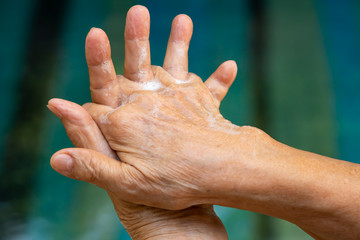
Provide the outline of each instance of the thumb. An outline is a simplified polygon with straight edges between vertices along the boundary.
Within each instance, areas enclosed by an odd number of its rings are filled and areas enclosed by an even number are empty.
[[[96,185],[104,189],[109,190],[116,188],[122,183],[125,178],[124,174],[134,169],[124,169],[127,168],[131,168],[131,166],[100,153],[92,150],[80,148],[67,148],[69,149],[64,149],[57,152],[52,156],[50,163],[53,169],[63,175],[71,178],[91,183]]]

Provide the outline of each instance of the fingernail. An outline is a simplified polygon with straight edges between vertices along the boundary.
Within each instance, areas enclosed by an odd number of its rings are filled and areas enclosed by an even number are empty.
[[[61,119],[62,117],[62,115],[57,108],[49,103],[50,104],[46,105],[48,109],[52,112],[58,117]],[[55,100],[51,101],[56,103],[56,102]]]
[[[54,156],[51,162],[52,167],[57,171],[60,173],[67,175],[68,175],[71,173],[73,165],[73,160],[71,156],[67,154],[59,154],[55,156]]]

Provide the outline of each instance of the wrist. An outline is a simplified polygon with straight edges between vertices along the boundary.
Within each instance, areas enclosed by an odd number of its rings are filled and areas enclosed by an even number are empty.
[[[324,238],[335,235],[334,229],[344,229],[348,232],[354,232],[359,227],[358,220],[360,215],[359,204],[353,200],[358,198],[360,190],[359,183],[360,167],[352,163],[337,160],[293,148],[276,141],[266,134],[254,128],[245,127],[238,138],[237,143],[233,148],[233,157],[225,158],[217,176],[217,183],[209,202],[214,204],[257,212],[286,220],[297,225],[314,236],[320,236]]]
[[[133,240],[138,240],[149,239],[153,240],[168,239],[203,239],[216,240],[214,239],[224,240],[228,239],[226,231],[222,223],[213,210],[213,207],[209,205],[194,206],[183,210],[175,210],[177,211],[165,210],[141,205],[141,206],[113,199],[114,206],[122,224]]]
[[[262,213],[268,215],[288,220],[287,212],[282,208],[294,207],[293,203],[306,196],[301,192],[306,191],[304,181],[301,177],[301,172],[297,165],[296,160],[291,158],[299,154],[295,151],[301,151],[279,143],[261,130],[254,127],[245,126],[240,128],[240,133],[236,137],[235,143],[232,147],[231,155],[228,155],[221,163],[223,166],[217,175],[219,180],[211,202],[214,204]]]
[[[234,207],[246,210],[252,210],[256,209],[263,194],[265,195],[271,188],[273,179],[268,168],[272,168],[275,161],[281,158],[278,143],[261,130],[254,127],[246,126],[242,127],[238,127],[237,134],[228,137],[230,143],[225,146],[223,150],[223,157],[216,168],[216,178],[213,176],[207,181],[212,182],[209,197],[209,203],[230,207]]]

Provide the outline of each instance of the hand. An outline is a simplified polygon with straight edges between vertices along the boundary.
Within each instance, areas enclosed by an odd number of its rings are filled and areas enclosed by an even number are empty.
[[[196,206],[180,211],[168,211],[135,204],[128,202],[122,201],[120,197],[108,191],[119,217],[131,236],[135,239],[151,238],[152,236],[161,237],[167,237],[177,235],[183,238],[227,239],[226,233],[220,221],[214,213],[212,207],[208,205]],[[111,62],[109,42],[104,32],[98,29],[92,29],[87,37],[86,46],[86,52],[90,75],[92,95],[93,101],[117,107],[119,92],[111,92],[119,87],[116,78]],[[117,159],[115,152],[110,148],[99,129],[88,113],[78,105],[64,100],[52,99],[49,103],[49,108],[61,119],[70,138],[75,146],[91,149],[105,154],[113,159]],[[167,55],[165,63],[169,64],[173,61],[182,59],[177,54],[186,56],[192,30],[191,20],[187,16],[181,15],[174,19]],[[232,62],[226,62],[217,70],[207,82],[216,98],[217,105],[223,97],[236,76],[236,65]],[[140,23],[148,21],[147,10],[141,7],[134,7],[128,12],[127,26],[135,26],[135,30],[141,28]],[[82,165],[95,173],[101,171],[104,175],[96,177],[105,178],[112,172],[107,168],[101,169],[104,163],[93,161],[89,164]],[[133,46],[127,41],[126,48],[128,52],[136,52],[138,46]],[[181,41],[173,44],[180,44],[180,51],[170,42],[174,39]],[[127,55],[130,62],[140,60],[135,56]],[[132,33],[127,30],[125,36],[127,40]],[[125,65],[125,72],[131,72],[130,68]],[[184,57],[181,64],[184,65],[188,58]],[[177,64],[173,64],[175,76]],[[183,35],[178,39],[179,31]],[[178,78],[184,72],[178,72]],[[185,44],[180,40],[184,38]],[[84,180],[81,175],[77,177]],[[138,36],[136,38],[143,38]]]
[[[99,30],[92,30],[87,39],[87,61],[89,66],[92,100],[99,104],[86,104],[85,108],[90,112],[110,145],[122,162],[117,161],[96,152],[82,149],[65,150],[61,152],[78,159],[81,155],[86,159],[101,162],[102,166],[96,170],[102,173],[94,173],[75,160],[73,164],[72,172],[66,176],[92,182],[127,201],[145,205],[176,210],[203,203],[198,197],[209,190],[203,182],[207,179],[208,184],[212,184],[212,173],[221,167],[215,156],[222,157],[232,140],[232,136],[239,134],[239,129],[224,119],[219,113],[218,106],[236,76],[236,64],[232,61],[224,62],[204,84],[198,76],[187,72],[187,52],[192,30],[191,19],[183,15],[178,16],[173,23],[163,68],[150,66],[149,31],[149,15],[144,7],[133,7],[128,13],[125,31],[125,57],[124,76],[116,76],[110,56],[110,48],[106,36],[94,37],[103,33]],[[55,169],[60,171],[60,162],[53,158],[51,163]],[[86,165],[91,166],[89,161]]]
[[[202,203],[201,196],[208,193],[213,180],[212,176],[221,166],[220,156],[222,158],[234,140],[233,136],[239,134],[241,130],[223,118],[219,113],[218,106],[235,77],[236,65],[233,61],[226,62],[204,83],[195,75],[187,72],[187,52],[192,30],[192,23],[188,17],[181,15],[174,20],[163,68],[150,65],[150,52],[148,39],[149,31],[149,19],[147,11],[140,6],[129,11],[125,32],[125,59],[124,76],[116,77],[110,56],[110,48],[104,37],[98,42],[92,42],[91,32],[87,40],[87,59],[89,66],[91,88],[93,101],[100,104],[88,104],[84,107],[89,111],[112,148],[117,154],[121,162],[88,150],[77,150],[77,157],[95,155],[89,159],[102,159],[101,171],[107,171],[104,177],[99,179],[77,162],[73,163],[72,175],[67,176],[91,181],[127,201],[157,207],[172,209],[182,209]],[[54,158],[52,162],[55,169],[60,170]],[[108,46],[97,51],[90,51],[100,46]],[[69,151],[62,151],[72,157]]]

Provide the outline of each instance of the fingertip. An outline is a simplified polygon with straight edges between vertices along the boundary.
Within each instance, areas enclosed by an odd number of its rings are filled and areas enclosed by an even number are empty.
[[[191,19],[188,15],[184,14],[178,14],[174,19],[172,23],[171,34],[171,40],[176,41],[181,41],[188,42],[191,40],[193,29],[193,23]]]
[[[64,100],[56,98],[53,98],[48,101],[47,108],[59,118],[62,119],[63,117],[62,111],[63,105]]]
[[[150,25],[150,14],[147,8],[141,5],[135,5],[129,9],[128,13],[127,13],[125,29],[125,38],[129,40],[130,40],[137,38],[149,37]]]
[[[70,176],[72,172],[73,164],[73,158],[71,154],[65,149],[59,151],[54,154],[53,155],[50,160],[50,164],[53,169],[61,174],[65,175],[66,176]]]
[[[231,77],[235,78],[237,73],[238,69],[237,63],[233,60],[230,60],[226,61],[229,72],[232,72],[233,74],[233,76]]]
[[[230,60],[226,61],[220,65],[221,69],[222,67],[224,71],[229,72],[233,72],[237,71],[237,65],[235,61],[233,60]]]
[[[62,101],[66,101],[65,100],[58,98],[53,98],[48,101],[48,105],[56,105],[62,102]]]
[[[237,70],[237,65],[236,61],[232,60],[227,60],[229,61],[225,61],[224,64],[225,64],[229,67],[227,68],[233,68]]]
[[[226,85],[228,85],[232,83],[235,80],[237,73],[238,68],[236,62],[233,60],[229,60],[221,64],[216,72],[216,78],[222,83]]]
[[[89,66],[94,66],[98,65],[111,58],[111,52],[109,40],[106,34],[102,29],[98,28],[92,28],[89,32],[86,38],[85,49],[86,55],[86,59]]]
[[[71,178],[76,179],[84,180],[83,178],[83,174],[81,174],[82,170],[83,164],[81,164],[84,160],[88,161],[91,157],[91,150],[82,148],[65,148],[67,149],[62,149],[53,154],[50,160],[50,164],[53,169],[63,175]]]
[[[98,37],[96,36],[106,36],[106,34],[101,28],[93,27],[92,27],[88,33],[86,39],[86,41],[92,40],[93,39]]]
[[[149,12],[148,10],[145,6],[141,5],[135,5],[133,6],[129,9],[127,13],[129,15],[127,15],[128,17],[137,16],[149,16]]]
[[[177,25],[178,24],[186,25],[187,27],[191,27],[191,28],[193,27],[193,23],[191,18],[188,15],[184,14],[181,14],[177,15],[174,19],[172,23],[173,24]]]
[[[49,100],[47,107],[48,107],[50,111],[54,113],[63,123],[65,127],[69,124],[80,127],[87,126],[92,123],[92,119],[91,117],[86,110],[79,105],[75,103],[66,100],[53,98],[55,99],[53,99]]]
[[[117,168],[120,166],[118,161],[103,154],[99,152],[93,150],[82,148],[69,148],[60,150],[53,155],[50,160],[50,164],[54,170],[58,172],[63,175],[73,179],[80,180],[91,183],[103,188],[107,188],[112,185],[117,185],[113,183],[115,179],[118,179],[116,174],[119,171],[109,171],[109,169]]]

